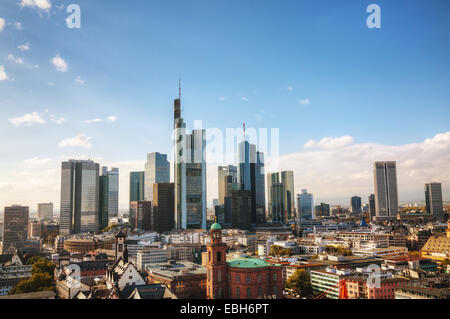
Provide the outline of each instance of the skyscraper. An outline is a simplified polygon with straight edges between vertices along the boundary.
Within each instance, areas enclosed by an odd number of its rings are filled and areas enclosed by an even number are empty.
[[[170,231],[175,227],[174,202],[174,183],[158,183],[154,185],[153,208],[153,214],[154,218],[152,230],[161,233],[165,232]]]
[[[361,197],[356,196],[352,196],[354,197],[351,197],[350,206],[351,204],[351,212],[354,213],[360,213],[361,211]]]
[[[53,217],[53,203],[39,203],[38,206],[37,215],[37,217],[39,220],[44,219],[52,219]]]
[[[396,163],[395,161],[389,161],[387,162],[374,162],[374,179],[376,207],[376,219],[379,220],[392,219],[397,217],[398,211],[398,195],[397,186]]]
[[[295,210],[294,179],[294,175],[293,171],[282,171],[281,174],[281,181],[284,185],[285,189],[284,199],[285,207],[285,215],[286,220],[291,220],[295,219]]]
[[[278,182],[273,182],[271,186],[271,194],[270,203],[272,222],[275,223],[286,223],[285,194],[285,184]]]
[[[243,230],[250,230],[252,221],[251,219],[252,203],[251,191],[240,190],[236,190],[231,192],[232,217],[232,227]]]
[[[266,184],[267,190],[268,212],[268,216],[269,218],[273,218],[272,207],[272,186],[274,183],[278,183],[280,182],[279,173],[277,172],[273,173],[269,173],[266,175],[267,185]],[[283,199],[284,201],[284,197],[283,195]]]
[[[119,208],[118,203],[119,205],[119,172],[118,168],[110,168],[112,169],[107,172],[108,180],[108,220],[112,218],[114,218],[118,217]]]
[[[254,193],[256,209],[256,224],[261,225],[265,223],[265,207],[266,203],[265,196],[265,185],[264,162],[264,152],[256,152],[256,158],[255,169],[253,170],[254,174],[254,178],[253,178],[255,185],[251,187],[254,189]]]
[[[99,230],[101,230],[108,226],[109,217],[108,213],[109,205],[109,192],[108,173],[106,167],[102,167],[100,176],[99,177],[99,215],[98,219],[99,225]]]
[[[145,198],[144,193],[145,195],[145,174],[144,170],[139,172],[130,172],[130,185],[129,200],[130,202],[135,201],[143,201]]]
[[[428,214],[430,214],[437,219],[440,220],[444,219],[443,207],[442,192],[441,183],[429,183],[425,184],[425,193],[426,209]]]
[[[60,228],[60,234],[65,235],[83,232],[94,232],[98,230],[99,188],[99,165],[90,160],[70,160],[62,163],[61,186]]]
[[[161,154],[157,152],[147,154],[147,161],[145,165],[145,169],[144,194],[145,201],[153,201],[153,183],[166,183],[170,182],[170,164],[168,160],[166,154]]]
[[[308,193],[306,189],[302,189],[301,194],[297,194],[298,208],[298,212],[299,218],[308,220],[316,218],[314,209],[313,194]]]
[[[9,207],[5,207],[4,212],[4,222],[2,236],[2,254],[10,253],[14,253],[15,249],[22,249],[27,238],[28,233],[28,229],[29,207],[16,205]]]
[[[368,199],[369,203],[369,208],[370,220],[374,220],[374,219],[376,216],[376,209],[375,198],[375,194],[371,194]]]
[[[229,166],[219,166],[218,169],[218,205],[224,205],[225,199],[225,197],[229,196],[229,186],[227,186],[231,183],[237,183],[237,167],[232,165],[227,165]]]
[[[206,200],[207,196],[206,187],[206,164],[204,156],[204,150],[206,146],[205,135],[205,129],[192,130],[192,134],[187,134],[186,125],[181,115],[181,88],[179,98],[174,100],[174,134],[175,140],[174,153],[175,208],[175,220],[176,228],[181,229],[193,229],[197,228],[206,229]]]
[[[256,146],[251,144],[245,140],[239,143],[238,150],[238,160],[239,158],[237,169],[238,167],[238,183],[240,183],[241,190],[245,190],[250,191],[251,189],[251,168],[250,164],[256,162]]]

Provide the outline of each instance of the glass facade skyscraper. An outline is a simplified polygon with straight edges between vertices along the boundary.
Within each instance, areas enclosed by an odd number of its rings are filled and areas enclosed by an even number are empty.
[[[144,193],[145,195],[145,174],[144,170],[139,172],[130,172],[130,183],[129,200],[130,202],[137,201],[143,201],[145,198]]]
[[[376,219],[379,220],[396,218],[398,213],[398,195],[397,186],[396,161],[389,161],[387,162],[374,162],[374,180],[376,205]]]
[[[425,195],[426,207],[427,213],[431,215],[437,219],[440,220],[444,219],[442,192],[441,183],[429,183],[425,185]]]
[[[90,160],[71,160],[62,163],[61,188],[60,225],[60,235],[76,234],[82,232],[94,232],[98,230],[99,190],[99,165]]]
[[[310,220],[316,218],[315,214],[314,205],[313,194],[308,193],[306,189],[302,189],[301,194],[297,194],[297,200],[298,214],[300,219]]]
[[[157,152],[147,154],[147,161],[145,165],[144,197],[145,201],[153,201],[153,183],[166,183],[170,182],[170,164],[168,160],[166,154],[161,154]]]
[[[284,200],[285,204],[285,210],[286,220],[291,220],[295,219],[295,206],[294,183],[294,175],[293,171],[282,171],[281,174],[281,182],[284,184],[285,188]]]

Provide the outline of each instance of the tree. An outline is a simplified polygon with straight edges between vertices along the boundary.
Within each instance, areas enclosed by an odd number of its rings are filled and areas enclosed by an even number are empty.
[[[294,273],[294,274],[289,277],[286,282],[285,287],[286,288],[292,289],[296,294],[300,295],[301,298],[310,296],[312,293],[312,288],[309,274],[306,270],[302,269],[297,269]]]
[[[27,264],[32,264],[32,274],[30,278],[21,280],[14,288],[9,291],[9,295],[17,294],[34,292],[50,290],[54,290],[54,287],[52,286],[53,278],[53,274],[55,265],[46,259],[38,256],[33,256],[27,260]]]
[[[442,272],[446,271],[447,267],[450,263],[450,259],[446,258],[443,260],[442,260],[439,266],[439,267]]]
[[[292,254],[292,253],[291,249],[286,249],[280,246],[276,245],[272,245],[270,248],[269,255],[272,256],[278,257],[283,256],[291,256]]]

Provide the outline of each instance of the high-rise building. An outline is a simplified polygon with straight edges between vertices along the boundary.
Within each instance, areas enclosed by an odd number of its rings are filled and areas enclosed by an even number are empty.
[[[251,168],[250,163],[256,163],[255,155],[256,157],[256,149],[255,145],[251,145],[248,141],[245,140],[239,143],[238,150],[238,166],[237,164],[238,172],[238,183],[240,184],[241,190],[245,190],[250,191],[251,189]]]
[[[271,186],[271,192],[270,190],[271,196],[270,203],[272,222],[275,223],[286,223],[285,196],[285,184],[278,182],[273,182]]]
[[[243,230],[250,230],[252,222],[251,216],[252,206],[252,200],[251,191],[239,190],[231,191],[232,220],[232,227]]]
[[[397,217],[398,211],[398,195],[397,186],[396,161],[389,161],[385,162],[379,161],[381,162],[374,162],[374,180],[376,205],[376,219],[379,220],[393,219]]]
[[[279,183],[280,181],[279,173],[277,172],[273,173],[268,173],[266,176],[267,186],[266,184],[267,190],[268,212],[268,216],[269,218],[273,218],[272,207],[272,203],[271,205],[272,199],[272,185],[275,183]],[[284,201],[284,197],[283,195],[283,199]]]
[[[425,184],[425,193],[426,209],[428,214],[430,214],[437,219],[440,220],[444,219],[443,207],[442,192],[441,183],[429,183]]]
[[[157,152],[147,154],[147,161],[145,165],[144,182],[144,197],[145,201],[153,201],[153,187],[154,183],[170,183],[170,164],[168,160],[166,154],[161,154]]]
[[[76,234],[82,232],[94,232],[98,230],[99,202],[99,165],[90,160],[71,160],[62,163],[61,186],[60,228],[60,235]]]
[[[119,172],[118,168],[111,168],[111,170],[107,171],[108,181],[108,219],[116,218],[118,217],[119,207]]]
[[[318,216],[323,217],[327,217],[331,216],[330,211],[330,206],[329,204],[321,203],[321,204],[315,207],[315,215]]]
[[[360,213],[361,211],[361,197],[356,196],[352,196],[354,197],[351,197],[350,206],[351,204],[351,212],[354,213]]]
[[[130,185],[129,200],[130,202],[135,201],[143,201],[145,198],[144,193],[145,195],[145,174],[144,170],[139,172],[130,172]]]
[[[39,220],[46,219],[52,219],[53,217],[53,203],[39,203],[38,206],[37,213],[37,217]]]
[[[370,220],[374,220],[374,219],[376,216],[376,210],[375,194],[371,194],[368,199],[369,201],[369,208]]]
[[[284,199],[285,207],[285,216],[286,220],[291,220],[295,219],[295,206],[294,183],[294,175],[293,171],[282,171],[281,174],[281,181],[284,185],[285,189]]]
[[[205,130],[201,129],[192,130],[192,134],[187,134],[186,129],[186,125],[181,115],[181,93],[179,98],[174,100],[174,127],[175,133],[174,160],[175,202],[175,218],[176,228],[181,229],[206,229],[206,200],[207,196],[206,187],[206,164],[204,156],[204,152],[206,145],[205,134]]]
[[[256,224],[261,225],[265,224],[265,207],[266,203],[265,196],[265,184],[264,161],[264,152],[256,152],[256,158],[255,169],[251,171],[254,172],[254,178],[251,180],[254,181],[254,186],[251,188],[254,189],[254,193],[256,212]]]
[[[140,229],[138,230],[150,231],[152,230],[153,222],[153,206],[151,201],[135,201],[130,203],[130,215],[129,220],[131,229],[133,230]]]
[[[16,249],[22,249],[27,239],[28,231],[29,207],[17,205],[9,207],[5,207],[4,212],[4,222],[2,236],[2,254],[14,253]]]
[[[98,219],[99,225],[99,229],[101,230],[108,226],[109,216],[108,217],[109,200],[109,196],[108,175],[106,167],[102,167],[101,173],[99,177],[99,215]]]
[[[225,201],[225,197],[229,196],[229,184],[233,183],[237,183],[237,167],[232,165],[227,165],[229,166],[219,166],[218,169],[218,205],[224,205]]]
[[[171,231],[175,226],[175,215],[174,213],[175,209],[174,194],[174,183],[155,183],[153,188],[154,192],[153,201],[153,212],[154,218],[152,231],[155,231],[161,233]]]
[[[298,214],[300,219],[308,219],[306,220],[314,219],[316,218],[314,210],[313,194],[308,193],[306,189],[302,189],[301,194],[298,194],[297,197]]]

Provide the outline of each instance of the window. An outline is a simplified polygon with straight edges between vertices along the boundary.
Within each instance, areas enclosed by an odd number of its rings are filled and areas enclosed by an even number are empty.
[[[217,252],[217,262],[220,262],[221,260],[221,252],[219,252],[221,251]]]
[[[273,281],[276,281],[277,279],[277,275],[275,272],[273,275]]]
[[[208,261],[211,262],[211,251],[209,251],[208,254]]]
[[[262,298],[263,297],[262,288],[260,287],[258,287],[258,298]]]
[[[274,286],[273,289],[273,294],[276,295],[277,295],[278,291],[277,286]]]
[[[247,299],[251,299],[251,288],[247,288]]]
[[[247,275],[246,278],[247,283],[251,283],[251,276],[249,275]]]
[[[258,283],[261,283],[262,281],[262,275],[258,275]]]
[[[240,298],[240,289],[238,286],[236,289],[236,297],[239,298]]]
[[[238,273],[236,276],[236,282],[239,283],[240,281],[240,276]]]
[[[217,275],[218,273],[218,282],[221,282],[222,280],[222,274],[220,269],[219,268]]]
[[[218,290],[218,298],[222,298],[222,287],[219,287]]]

